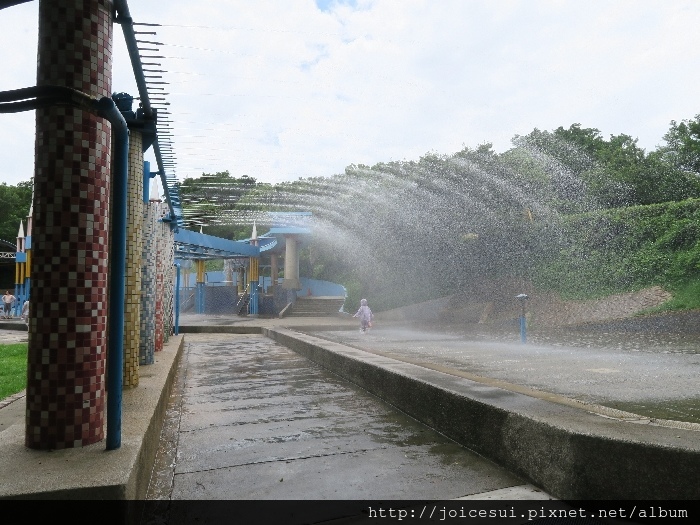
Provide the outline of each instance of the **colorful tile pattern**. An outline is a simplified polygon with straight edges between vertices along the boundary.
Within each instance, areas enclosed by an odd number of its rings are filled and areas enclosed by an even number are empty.
[[[165,271],[164,266],[164,256],[165,246],[164,227],[166,227],[162,222],[158,222],[156,228],[156,236],[155,245],[156,251],[155,255],[156,261],[155,303],[155,351],[158,352],[162,350],[164,345],[164,321],[165,317],[164,312],[164,275]]]
[[[140,342],[140,365],[154,364],[156,305],[156,260],[155,253],[157,216],[159,212],[156,202],[150,202],[144,205],[143,236],[141,305]]]
[[[163,235],[164,241],[163,260],[162,264],[164,276],[163,305],[163,335],[164,341],[166,344],[173,332],[174,326],[174,298],[176,274],[175,263],[175,254],[174,233],[171,229],[168,223],[163,223]]]
[[[57,449],[86,446],[104,438],[105,374],[107,309],[109,196],[111,131],[109,123],[101,118],[71,107],[53,107],[37,110],[37,118],[32,283],[27,392],[26,446],[36,449]],[[74,0],[39,3],[39,24],[38,85],[59,85],[71,87],[97,98],[111,94],[112,2],[107,0]]]
[[[138,386],[139,377],[141,319],[142,260],[143,252],[143,146],[141,133],[133,130],[130,133],[128,180],[128,195],[127,208],[128,212],[126,257],[125,294],[124,338],[123,346],[124,357],[123,388],[130,388]]]

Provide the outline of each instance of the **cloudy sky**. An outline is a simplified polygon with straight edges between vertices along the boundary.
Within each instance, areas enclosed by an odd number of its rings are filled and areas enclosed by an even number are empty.
[[[163,74],[174,122],[178,179],[225,170],[269,183],[342,173],[346,165],[417,159],[428,152],[451,153],[490,141],[499,153],[509,148],[514,135],[576,124],[599,129],[604,137],[626,132],[649,152],[658,146],[671,121],[692,118],[700,112],[697,87],[700,83],[700,3],[695,0],[384,0],[130,0],[129,7],[135,22],[162,24],[158,27],[136,26],[137,30],[158,32],[138,38],[158,42]],[[1,91],[36,84],[37,1],[0,10]],[[34,121],[32,112],[15,115],[0,115],[0,182],[15,184],[33,176]],[[137,94],[120,26],[115,26],[113,90]]]

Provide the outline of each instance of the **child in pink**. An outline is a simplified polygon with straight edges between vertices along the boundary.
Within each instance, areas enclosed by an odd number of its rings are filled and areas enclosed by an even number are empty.
[[[364,333],[371,326],[371,322],[373,318],[372,312],[367,303],[367,299],[361,299],[361,306],[353,317],[360,319],[360,331]]]

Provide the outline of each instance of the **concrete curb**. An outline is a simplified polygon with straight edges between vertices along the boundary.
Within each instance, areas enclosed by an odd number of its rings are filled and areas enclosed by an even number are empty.
[[[0,330],[7,330],[20,331],[27,332],[27,324],[20,319],[16,318],[14,320],[8,321],[4,321],[0,322]]]
[[[184,336],[172,336],[162,351],[156,353],[156,362],[152,365],[141,367],[139,386],[123,392],[122,421],[122,444],[119,449],[107,452],[103,441],[83,448],[48,451],[39,451],[26,448],[24,444],[24,424],[15,424],[0,433],[0,461],[2,472],[19,474],[0,476],[0,499],[70,499],[91,500],[95,499],[126,500],[144,499],[158,446],[168,400],[184,345]],[[17,410],[21,416],[25,408],[19,399],[2,410]]]
[[[694,482],[700,469],[700,443],[698,432],[686,429],[637,424],[600,416],[587,411],[509,391],[355,349],[283,328],[262,328],[263,334],[363,388],[419,421],[433,428],[464,446],[500,464],[560,499],[617,500],[700,499],[700,486]]]
[[[218,333],[241,334],[260,334],[262,329],[258,326],[244,325],[190,325],[188,326],[181,326],[179,329],[180,333],[194,333],[198,334],[205,333]]]

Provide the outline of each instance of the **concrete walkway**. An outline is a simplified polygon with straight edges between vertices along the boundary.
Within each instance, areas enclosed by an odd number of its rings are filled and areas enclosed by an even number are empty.
[[[187,336],[179,378],[166,428],[148,498],[181,500],[310,499],[318,500],[337,499],[433,499],[440,500],[479,495],[509,499],[547,499],[547,495],[489,461],[469,451],[285,347],[259,334],[195,334]]]

